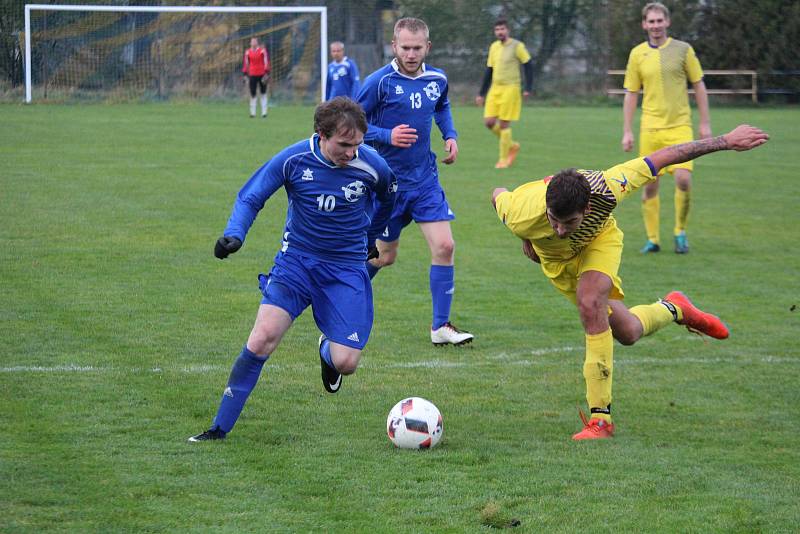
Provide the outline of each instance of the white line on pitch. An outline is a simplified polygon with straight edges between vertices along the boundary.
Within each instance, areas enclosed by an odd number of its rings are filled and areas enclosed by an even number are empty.
[[[473,359],[458,361],[440,359],[382,363],[364,362],[361,367],[374,369],[403,368],[434,368],[438,369],[479,367],[493,365],[499,362],[514,365],[526,365],[559,364],[560,360],[543,360],[531,359],[530,356],[539,356],[558,353],[579,352],[583,348],[575,347],[557,347],[545,349],[539,349],[515,353],[502,353],[479,360]],[[68,364],[52,366],[31,366],[19,365],[7,367],[0,367],[0,373],[117,373],[127,374],[148,373],[163,373],[202,374],[229,371],[230,365],[200,364],[171,368],[154,367],[150,368],[133,368]],[[664,365],[687,364],[741,364],[754,363],[777,364],[800,364],[800,358],[768,355],[762,356],[753,356],[746,353],[732,356],[722,357],[681,357],[671,358],[635,357],[615,358],[614,363],[618,365]],[[271,370],[281,371],[302,369],[311,364],[296,362],[271,362],[267,364]]]

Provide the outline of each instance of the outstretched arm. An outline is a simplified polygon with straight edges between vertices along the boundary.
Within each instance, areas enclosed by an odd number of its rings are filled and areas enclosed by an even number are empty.
[[[769,135],[758,128],[748,125],[740,125],[729,133],[711,138],[697,140],[687,143],[675,145],[658,150],[647,157],[653,167],[654,174],[662,168],[675,164],[682,163],[713,152],[724,150],[746,151],[757,147],[767,142]]]

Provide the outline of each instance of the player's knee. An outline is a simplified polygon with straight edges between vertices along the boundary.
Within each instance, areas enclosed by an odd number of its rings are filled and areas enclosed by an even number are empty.
[[[637,333],[634,329],[626,325],[625,327],[612,329],[613,336],[616,341],[625,346],[629,346],[635,344],[641,336],[641,333]]]
[[[691,173],[687,172],[680,173],[676,172],[675,177],[676,187],[683,191],[688,191],[691,187]]]
[[[360,351],[356,349],[350,349],[341,354],[337,354],[334,360],[335,367],[342,375],[351,375],[356,371],[360,358]]]
[[[450,239],[441,241],[435,244],[433,253],[434,259],[440,262],[451,262],[454,256],[455,244],[454,240]]]
[[[579,294],[577,298],[577,305],[581,319],[584,325],[592,324],[597,318],[607,313],[605,302],[596,294],[590,293],[588,294]]]
[[[485,119],[484,122],[485,126],[489,129],[493,129],[496,123],[496,119],[492,118],[490,119]]]
[[[248,348],[257,355],[267,355],[273,353],[280,341],[281,336],[266,330],[260,330],[258,331],[253,331],[250,336],[247,343]]]

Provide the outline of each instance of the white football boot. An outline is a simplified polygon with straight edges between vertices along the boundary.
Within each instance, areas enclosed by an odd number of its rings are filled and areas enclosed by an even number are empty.
[[[431,329],[431,340],[434,345],[445,345],[449,344],[456,345],[461,345],[469,343],[474,339],[474,335],[466,331],[463,331],[457,328],[448,321],[439,328],[435,330]]]

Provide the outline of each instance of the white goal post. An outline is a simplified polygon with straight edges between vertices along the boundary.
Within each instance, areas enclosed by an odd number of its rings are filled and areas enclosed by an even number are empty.
[[[133,6],[34,4],[26,4],[24,13],[25,19],[25,102],[29,104],[32,100],[31,50],[31,12],[35,10],[48,11],[63,11],[153,13],[288,13],[308,14],[315,13],[320,14],[320,80],[321,100],[324,100],[326,91],[326,81],[328,45],[327,40],[327,6],[250,7],[161,6]]]

